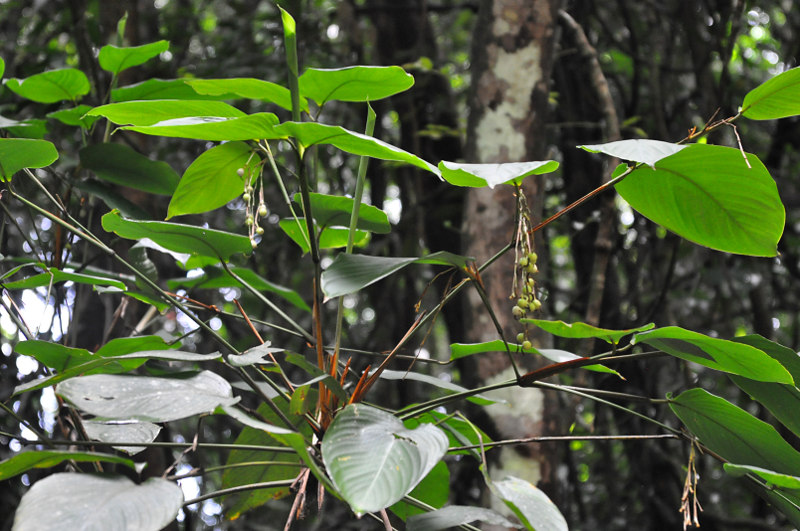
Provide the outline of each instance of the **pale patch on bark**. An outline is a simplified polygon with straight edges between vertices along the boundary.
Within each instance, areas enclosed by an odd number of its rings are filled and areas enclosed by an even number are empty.
[[[493,107],[488,106],[477,124],[475,131],[479,162],[506,162],[521,161],[525,159],[526,147],[525,143],[527,131],[521,129],[520,124],[527,120],[531,111],[530,96],[536,84],[542,79],[541,62],[541,49],[538,43],[534,42],[510,53],[495,45],[491,45],[488,51],[489,61],[489,68],[480,81],[482,92],[484,87],[488,88],[487,92],[502,92],[501,97],[491,98],[500,103]]]

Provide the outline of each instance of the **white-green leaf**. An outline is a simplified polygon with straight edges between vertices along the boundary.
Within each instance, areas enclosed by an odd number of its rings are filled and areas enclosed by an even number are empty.
[[[153,422],[166,422],[213,411],[219,405],[230,405],[239,400],[233,397],[231,387],[227,380],[209,371],[204,371],[188,379],[100,374],[73,378],[58,384],[55,392],[83,411],[101,418],[114,419],[131,419]]]
[[[759,477],[769,484],[779,487],[795,490],[800,490],[800,477],[792,475],[784,474],[763,468],[749,465],[741,465],[729,463],[724,463],[723,467],[728,474],[735,477],[739,477],[744,476],[749,473]]]
[[[380,378],[388,380],[412,380],[428,384],[455,393],[467,392],[467,389],[451,382],[436,377],[436,376],[407,371],[387,370],[381,371]],[[466,399],[480,405],[489,405],[499,402],[482,395],[475,395]]]
[[[230,355],[226,358],[230,364],[237,367],[248,366],[256,364],[263,364],[272,363],[272,360],[265,359],[271,354],[281,352],[285,349],[270,347],[271,343],[269,341],[261,345],[251,348],[239,355]]]
[[[558,162],[551,160],[545,161],[536,161],[495,164],[466,164],[444,161],[440,162],[438,166],[443,178],[452,184],[459,186],[476,187],[486,187],[493,188],[499,184],[519,184],[527,176],[549,173],[555,171],[559,166]]]
[[[652,166],[660,160],[676,153],[688,146],[656,140],[644,139],[630,139],[617,141],[596,145],[584,145],[578,146],[587,151],[595,153],[603,153],[624,160],[643,163]]]
[[[90,420],[83,420],[83,426],[89,438],[103,442],[110,443],[122,442],[126,443],[133,442],[148,443],[153,442],[162,428],[157,425],[149,422],[127,421],[112,421],[106,422]],[[116,449],[132,455],[141,452],[147,448],[143,446],[113,446]]]
[[[515,529],[520,528],[498,513],[488,508],[468,506],[460,506],[452,505],[430,512],[409,517],[407,521],[407,531],[437,531],[477,521],[481,521],[491,525]]]
[[[569,531],[566,521],[554,503],[539,489],[527,481],[509,475],[505,480],[492,482],[490,486],[494,494],[503,500],[528,529],[536,531]]]
[[[424,424],[413,430],[406,429],[401,421],[389,413],[363,404],[353,404],[340,411],[326,432],[322,442],[322,456],[328,473],[337,490],[357,515],[381,510],[399,501],[415,487],[444,455],[448,447],[448,438],[442,430],[430,424]]]
[[[102,476],[74,473],[58,473],[36,482],[22,498],[14,518],[13,531],[50,531],[79,530],[128,531],[159,531],[175,519],[183,502],[183,493],[178,485],[160,478],[150,478],[140,485],[136,485],[129,478],[114,476]]]

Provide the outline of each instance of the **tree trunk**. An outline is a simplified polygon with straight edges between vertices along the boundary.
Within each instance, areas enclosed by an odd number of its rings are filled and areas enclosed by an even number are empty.
[[[473,78],[466,152],[478,163],[499,163],[546,159],[545,122],[560,0],[483,0],[480,5],[473,50]],[[467,195],[465,211],[465,253],[483,263],[511,240],[514,229],[516,202],[512,187],[501,185],[493,189],[472,189]],[[502,438],[519,438],[553,433],[556,398],[535,389],[513,387],[502,396],[509,404],[496,404],[487,408],[490,434]],[[541,485],[553,495],[555,464],[551,449],[542,445],[527,445],[502,450],[497,461],[490,467],[493,478],[513,475]],[[509,252],[484,272],[482,277],[490,303],[507,339],[515,338],[521,327],[512,317],[510,296],[514,271],[514,253]],[[490,383],[514,378],[514,374],[506,353],[494,353],[481,357],[463,372],[479,382]],[[467,339],[475,343],[496,339],[498,334],[489,314],[476,291],[472,290],[469,299]],[[529,177],[523,187],[535,223],[541,219],[543,187],[541,178]],[[544,253],[543,245],[536,246]]]

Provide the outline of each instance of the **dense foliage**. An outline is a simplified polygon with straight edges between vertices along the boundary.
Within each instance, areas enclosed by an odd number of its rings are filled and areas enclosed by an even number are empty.
[[[314,20],[271,9],[263,14],[271,34],[259,44],[284,61],[274,77],[212,68],[206,75],[134,78],[132,73],[172,56],[174,43],[162,40],[126,46],[126,16],[91,65],[79,53],[57,68],[38,64],[4,79],[7,100],[0,150],[3,210],[2,331],[5,364],[2,437],[9,450],[0,465],[0,479],[13,485],[14,529],[70,528],[87,520],[101,528],[160,529],[179,518],[188,527],[195,514],[221,526],[253,514],[281,514],[281,526],[307,514],[322,526],[367,514],[386,525],[435,530],[477,521],[536,529],[565,529],[581,510],[559,510],[539,488],[518,477],[492,478],[491,448],[530,441],[495,441],[474,410],[497,402],[493,389],[538,387],[619,412],[609,430],[594,432],[594,412],[577,417],[566,436],[587,477],[598,435],[621,443],[656,446],[667,441],[683,449],[681,519],[697,523],[700,455],[756,491],[794,525],[800,524],[800,454],[788,441],[800,435],[797,353],[732,316],[724,327],[668,319],[666,295],[628,293],[624,326],[585,324],[567,302],[570,285],[584,282],[579,263],[560,281],[553,280],[569,239],[559,234],[547,249],[536,249],[534,235],[558,230],[573,210],[616,192],[628,235],[623,244],[628,255],[645,254],[652,237],[674,245],[664,292],[675,274],[691,281],[692,268],[681,272],[680,236],[710,264],[725,254],[755,257],[795,256],[793,242],[782,241],[787,216],[770,168],[746,147],[760,141],[752,123],[800,116],[800,70],[789,69],[748,87],[733,111],[706,117],[679,142],[652,140],[668,131],[638,131],[627,140],[584,143],[549,160],[484,165],[434,159],[375,137],[375,130],[394,126],[384,100],[410,90],[430,66],[420,64],[299,69],[298,52],[314,63]],[[377,162],[382,173],[408,167],[442,188],[500,187],[516,198],[514,237],[497,245],[497,255],[514,254],[509,307],[491,307],[480,274],[498,265],[436,248],[404,250],[391,237],[404,229],[414,196],[404,195],[399,220],[378,177],[367,178]],[[544,223],[530,210],[520,183],[576,165],[576,157],[619,163],[606,182],[596,182],[573,197],[553,191],[552,214]],[[468,343],[438,317],[466,290],[477,290],[490,316],[506,311],[519,320],[518,335],[510,338],[498,324],[495,342]],[[508,355],[517,378],[488,385],[458,385],[460,362],[494,352]],[[451,468],[476,474],[501,505],[452,503],[468,498]],[[652,395],[643,372],[651,366],[674,375]],[[415,317],[397,333],[392,305]],[[528,373],[515,364],[534,355],[548,361]],[[568,352],[586,338],[604,346],[596,352]],[[639,314],[637,297],[652,300],[652,314]],[[538,263],[547,259],[551,278],[541,278]],[[332,507],[314,518],[314,501]],[[569,101],[558,101],[558,112],[569,117]],[[709,310],[697,295],[695,314]],[[452,71],[455,91],[465,80]],[[427,135],[451,135],[431,127]]]

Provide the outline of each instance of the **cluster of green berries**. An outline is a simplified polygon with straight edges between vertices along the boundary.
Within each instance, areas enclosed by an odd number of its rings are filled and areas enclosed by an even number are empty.
[[[255,237],[257,235],[261,236],[264,232],[264,228],[257,224],[257,219],[266,217],[269,213],[263,198],[263,191],[261,191],[259,201],[256,208],[254,197],[255,190],[249,181],[242,194],[242,198],[246,205],[246,212],[245,223],[248,229],[251,244],[254,249],[258,246]],[[245,168],[240,168],[236,171],[239,177],[244,177],[246,172]]]
[[[537,253],[531,251],[526,253],[517,260],[517,267],[520,277],[521,290],[516,293],[519,297],[512,309],[512,314],[516,319],[520,319],[531,313],[540,309],[542,305],[541,301],[536,297],[535,282],[534,274],[538,273],[538,268],[536,264],[538,257]],[[526,350],[532,347],[531,343],[527,337],[527,328],[524,332],[520,332],[517,336],[517,341]]]

